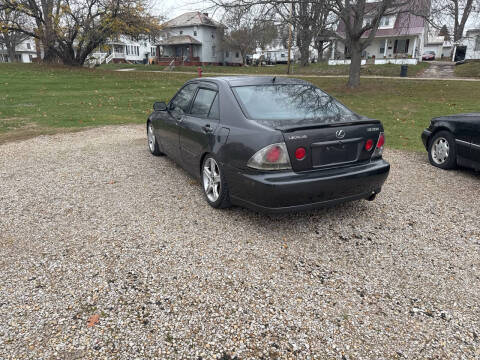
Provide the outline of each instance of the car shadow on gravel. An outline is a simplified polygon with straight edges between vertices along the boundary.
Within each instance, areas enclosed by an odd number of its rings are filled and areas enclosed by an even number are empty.
[[[274,213],[264,213],[258,212],[245,208],[235,206],[225,212],[233,217],[240,216],[242,220],[255,227],[263,228],[268,231],[277,231],[283,227],[291,227],[293,225],[306,228],[317,226],[318,224],[338,221],[342,219],[353,217],[360,222],[365,221],[369,221],[374,204],[375,203],[364,200],[360,200],[351,202],[318,208],[319,209],[276,214]]]

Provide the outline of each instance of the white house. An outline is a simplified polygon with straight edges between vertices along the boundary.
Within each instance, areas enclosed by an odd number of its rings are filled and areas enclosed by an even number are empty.
[[[456,61],[463,60],[480,60],[480,29],[471,29],[466,32],[466,35],[454,49],[453,59]]]
[[[148,36],[140,36],[136,38],[122,35],[115,39],[109,40],[105,45],[90,55],[90,62],[98,63],[98,64],[111,62],[116,63],[124,62],[131,63],[147,63],[152,61],[156,55],[156,48],[151,40]]]
[[[187,12],[163,24],[163,32],[162,39],[156,43],[157,49],[157,63],[166,65],[173,61],[176,64],[196,65],[205,64],[242,64],[243,60],[242,55],[237,49],[226,49],[222,43],[225,26],[209,17],[208,14],[199,12]]]
[[[405,12],[399,12],[398,14],[386,16],[382,18],[379,28],[372,43],[367,48],[362,55],[364,64],[370,59],[372,63],[379,64],[393,63],[398,64],[417,64],[424,50],[427,30],[427,25],[424,18]],[[350,63],[349,49],[345,44],[346,35],[344,22],[340,22],[337,28],[337,32],[338,40],[334,41],[331,57],[329,64],[332,65]],[[367,31],[364,36],[365,38],[369,35]],[[376,5],[373,1],[370,6]],[[367,16],[365,22],[370,20]]]
[[[434,51],[437,59],[440,58],[450,58],[452,50],[452,43],[446,40],[444,35],[442,36],[429,32],[428,33],[427,39],[425,43],[423,53],[430,51]]]
[[[15,51],[15,56],[18,62],[25,63],[32,63],[37,56],[36,51],[36,47],[34,39],[30,38],[29,37],[16,46]],[[0,44],[0,62],[11,62],[9,58],[7,50],[4,45]]]

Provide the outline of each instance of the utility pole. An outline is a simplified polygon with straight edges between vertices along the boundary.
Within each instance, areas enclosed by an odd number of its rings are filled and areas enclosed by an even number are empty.
[[[293,0],[291,4],[290,15],[289,30],[288,47],[287,74],[290,74],[291,66],[291,57],[292,37],[292,26],[293,8]]]

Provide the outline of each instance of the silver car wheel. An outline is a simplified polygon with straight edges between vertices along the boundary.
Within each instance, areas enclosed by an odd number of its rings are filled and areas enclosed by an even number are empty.
[[[149,148],[152,153],[155,151],[155,136],[153,132],[153,127],[151,123],[149,123],[147,133],[148,138],[148,142]]]
[[[450,150],[450,146],[448,142],[445,138],[441,137],[440,137],[436,139],[432,145],[431,150],[431,155],[433,160],[436,164],[441,165],[445,163],[448,159]]]
[[[209,158],[204,162],[203,173],[203,180],[204,190],[207,197],[211,202],[216,202],[220,196],[221,186],[221,178],[218,164],[216,162],[213,158]]]

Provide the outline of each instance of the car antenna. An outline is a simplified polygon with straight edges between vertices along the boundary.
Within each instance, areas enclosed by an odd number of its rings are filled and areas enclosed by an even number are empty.
[[[275,83],[276,77],[275,75],[272,80],[272,83]]]

